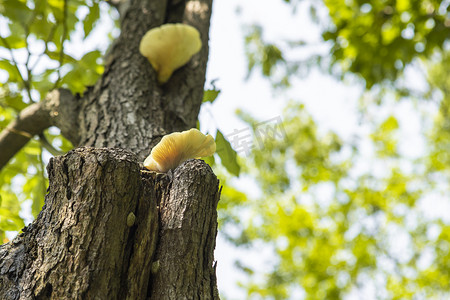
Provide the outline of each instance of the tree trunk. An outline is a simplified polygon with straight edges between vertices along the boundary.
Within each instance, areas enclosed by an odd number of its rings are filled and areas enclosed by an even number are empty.
[[[218,299],[213,253],[217,228],[217,203],[219,199],[218,181],[209,166],[198,160],[187,161],[169,174],[160,174],[143,170],[140,163],[164,134],[195,127],[202,98],[208,51],[208,35],[212,1],[170,1],[130,0],[121,2],[121,34],[105,58],[105,71],[101,79],[81,97],[65,97],[63,101],[53,101],[51,105],[40,105],[52,116],[66,110],[56,107],[68,101],[76,117],[58,118],[44,126],[57,125],[74,145],[85,146],[74,150],[61,157],[53,158],[47,168],[50,184],[43,209],[38,218],[10,243],[0,246],[0,299]],[[203,44],[202,50],[187,65],[175,72],[169,82],[162,87],[157,84],[154,70],[138,50],[139,42],[145,31],[167,22],[183,22],[195,26],[200,32]]]
[[[50,184],[44,208],[36,220],[11,242],[0,247],[0,299],[144,299],[149,296],[153,299],[217,299],[213,253],[217,228],[217,218],[216,209],[219,197],[218,180],[206,164],[197,160],[187,161],[174,171],[172,180],[170,176],[141,170],[136,156],[130,152],[119,149],[78,148],[63,156],[52,159],[48,167]],[[158,225],[159,213],[162,225]]]
[[[79,105],[80,124],[74,125],[79,128],[80,144],[84,146],[126,148],[137,154],[140,159],[144,159],[149,153],[149,149],[156,144],[163,135],[175,131],[180,131],[195,127],[202,99],[208,53],[208,37],[211,1],[173,1],[147,1],[131,0],[131,7],[123,14],[122,33],[112,46],[106,61],[105,71],[101,79],[87,94]],[[138,49],[141,38],[150,28],[162,25],[167,19],[192,25],[199,30],[203,46],[200,52],[185,66],[175,72],[167,83],[162,86],[157,84],[156,75],[147,59],[140,54]],[[179,5],[184,8],[180,13]]]

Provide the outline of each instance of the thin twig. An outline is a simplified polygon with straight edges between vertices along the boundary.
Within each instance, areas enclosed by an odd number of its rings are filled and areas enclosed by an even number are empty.
[[[41,143],[40,148],[39,161],[40,169],[39,171],[41,179],[41,187],[42,197],[45,197],[46,193],[46,181],[45,174],[44,169],[45,171],[45,166],[43,160],[43,147]]]
[[[57,73],[58,77],[54,84],[53,89],[56,89],[61,79],[61,75],[60,70],[63,64],[64,56],[64,43],[66,39],[67,31],[67,22],[66,24],[67,14],[68,0],[64,0],[63,15],[62,26],[63,24],[63,30],[61,40],[61,48],[59,58],[59,66],[57,69]]]
[[[43,55],[48,53],[48,43],[52,40],[57,27],[58,27],[58,24],[53,24],[55,25],[51,27],[49,34],[46,40],[45,41],[45,47],[44,51],[40,54],[35,62],[31,68],[32,71],[37,65],[43,56]]]
[[[13,133],[17,134],[30,139],[34,136],[33,135],[25,131],[16,129],[14,128],[7,128],[9,127],[5,128],[5,130],[6,130]]]
[[[25,43],[27,54],[27,58],[25,64],[25,65],[27,72],[27,84],[26,88],[31,102],[35,102],[32,97],[31,92],[32,84],[33,80],[32,69],[29,68],[29,64],[31,56],[32,55],[29,46],[27,38],[28,38],[30,31],[30,27],[34,21],[37,15],[37,11],[35,10],[34,9],[33,13],[27,23],[23,24],[24,29],[25,33]]]
[[[53,147],[53,146],[47,139],[43,133],[42,133],[38,135],[41,146],[43,147],[54,156],[64,155],[64,152],[61,151]]]
[[[32,97],[31,99],[31,94],[28,85],[28,83],[24,78],[21,73],[19,67],[18,69],[18,64],[16,60],[15,59],[13,51],[8,42],[4,37],[0,35],[0,38],[3,43],[9,51],[11,56],[11,60],[26,90],[27,90],[30,101],[33,101]]]

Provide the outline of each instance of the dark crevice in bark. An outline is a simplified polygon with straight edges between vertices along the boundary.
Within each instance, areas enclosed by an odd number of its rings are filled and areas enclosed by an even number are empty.
[[[162,197],[160,207],[160,236],[155,259],[159,264],[159,270],[152,278],[152,287],[151,299],[218,299],[217,285],[211,282],[211,274],[214,273],[213,258],[213,253],[217,231],[217,205],[220,194],[217,178],[213,174],[209,166],[198,160],[189,160],[177,168],[173,174],[172,186]],[[208,186],[216,187],[204,189]]]
[[[164,23],[178,23],[182,22],[185,8],[186,0],[169,0],[168,3],[166,11],[166,17]]]

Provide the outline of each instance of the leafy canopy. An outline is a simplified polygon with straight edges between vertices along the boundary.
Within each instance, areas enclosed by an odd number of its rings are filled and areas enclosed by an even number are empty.
[[[77,39],[75,33],[81,24],[84,40],[91,35],[100,15],[100,1],[57,0],[43,1],[5,0],[0,3],[1,26],[0,37],[0,129],[3,130],[25,108],[33,103],[41,101],[50,90],[62,87],[70,89],[74,93],[83,93],[87,85],[92,85],[103,71],[101,52],[97,49],[88,52],[76,53],[69,50]],[[44,169],[46,160],[44,147],[53,154],[59,154],[72,149],[71,144],[59,134],[59,130],[52,128],[38,138],[33,139],[0,171],[0,242],[5,241],[5,231],[19,231],[24,225],[24,218],[19,215],[22,205],[31,206],[31,213],[35,218],[41,209],[48,184]]]

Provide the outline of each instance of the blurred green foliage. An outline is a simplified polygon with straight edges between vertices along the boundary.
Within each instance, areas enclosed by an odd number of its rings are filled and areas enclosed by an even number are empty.
[[[433,141],[432,145],[432,149],[428,159],[430,171],[444,172],[449,175],[450,157],[450,79],[450,51],[445,53],[441,62],[432,64],[430,67],[429,78],[429,84],[437,88],[437,91],[442,94],[442,99],[440,103],[439,111],[435,118],[434,128],[431,132],[429,138]]]
[[[377,154],[381,157],[387,157],[392,156],[397,154],[397,148],[398,138],[395,134],[399,128],[399,125],[397,120],[394,116],[390,116],[385,120],[382,123],[377,129],[371,136],[377,150]]]
[[[85,39],[90,35],[100,16],[100,1],[54,0],[50,1],[38,0],[31,1],[19,0],[5,0],[0,2],[0,122],[0,130],[4,129],[25,108],[32,103],[41,101],[50,90],[61,87],[68,88],[74,93],[82,93],[87,86],[92,85],[103,72],[102,53],[98,50],[75,53],[71,49],[76,38],[75,32],[81,25]],[[62,152],[70,150],[73,146],[60,135],[58,130],[50,130],[42,136],[31,140],[0,172],[0,242],[5,241],[5,231],[19,231],[24,225],[24,218],[36,217],[43,205],[47,184],[44,162],[44,147],[48,144]],[[23,205],[31,210],[21,215]],[[48,150],[54,153],[54,148]]]
[[[340,63],[344,72],[349,71],[361,75],[365,80],[368,88],[383,81],[394,81],[409,63],[417,57],[429,58],[437,50],[443,50],[444,42],[449,39],[450,23],[448,16],[449,12],[448,3],[444,1],[428,0],[382,0],[374,1],[352,0],[326,0],[325,3],[329,11],[333,24],[330,29],[323,33],[324,39],[333,42],[332,51],[333,63]]]
[[[249,65],[249,74],[255,67],[261,67],[263,76],[268,77],[275,86],[288,86],[292,75],[304,74],[311,66],[318,66],[341,78],[350,73],[359,75],[363,79],[368,90],[377,84],[390,85],[403,75],[403,70],[416,59],[421,58],[427,59],[439,52],[445,51],[450,37],[449,3],[445,1],[433,0],[378,0],[373,1],[359,0],[326,0],[322,1],[302,1],[309,2],[310,16],[322,29],[322,39],[328,43],[330,50],[323,55],[313,54],[303,61],[284,59],[284,53],[280,50],[286,42],[293,48],[308,50],[309,44],[304,41],[266,41],[263,36],[264,31],[261,25],[249,26],[250,30],[245,33],[246,53]],[[316,15],[317,11],[326,9],[328,13],[326,20]],[[296,8],[299,1],[291,1]],[[283,74],[274,78],[274,74]]]
[[[309,46],[307,42],[271,40],[264,39],[264,23],[248,27],[245,40],[249,74],[257,68],[276,87],[289,87],[292,77],[303,74],[302,69],[309,70],[311,64],[341,78],[355,73],[367,90],[366,98],[378,98],[374,101],[362,101],[362,115],[381,110],[389,95],[401,102],[431,102],[440,109],[430,117],[430,111],[416,111],[420,118],[426,146],[419,158],[405,156],[399,147],[409,143],[402,136],[398,114],[361,119],[362,124],[372,129],[367,135],[344,141],[333,131],[324,132],[300,102],[289,102],[282,116],[283,138],[264,140],[263,146],[253,148],[240,175],[252,178],[262,196],[241,198],[240,210],[220,212],[225,217],[221,227],[229,241],[240,246],[271,249],[270,257],[261,257],[263,267],[241,259],[235,264],[249,279],[239,283],[250,299],[342,299],[351,295],[357,299],[449,299],[450,265],[450,211],[444,212],[437,207],[450,198],[450,48],[450,1],[326,0],[322,2],[290,1],[296,8],[309,6],[311,19],[322,28],[322,38],[331,50],[324,55],[313,54],[303,62],[285,59],[287,52]],[[404,83],[407,67],[418,69],[427,83],[425,91],[415,94],[416,82]],[[259,121],[244,113],[239,115],[252,128],[256,140]],[[329,19],[323,20],[316,11],[323,9],[325,4]],[[233,199],[224,193],[222,201],[236,203]],[[435,217],[429,215],[429,206],[435,206]],[[387,88],[389,92],[378,93]]]
[[[248,62],[248,71],[247,78],[249,78],[252,72],[256,67],[260,67],[262,75],[268,78],[272,78],[274,76],[279,65],[286,67],[282,52],[275,44],[266,42],[263,38],[263,27],[255,25],[246,28],[245,43],[245,51]],[[288,86],[288,78],[285,73],[277,82],[277,86],[284,87]],[[278,77],[280,77],[277,73]]]
[[[255,147],[250,156],[246,156],[246,164],[242,176],[252,177],[263,196],[254,198],[240,195],[239,189],[222,195],[226,210],[220,212],[221,228],[230,242],[247,247],[264,244],[272,250],[272,256],[264,260],[270,264],[262,268],[239,259],[237,265],[250,279],[241,283],[249,299],[341,299],[353,292],[364,298],[364,288],[371,287],[376,291],[369,296],[381,299],[412,299],[417,296],[426,299],[445,299],[449,297],[448,283],[450,279],[449,265],[450,249],[449,220],[439,218],[429,219],[422,208],[428,196],[434,192],[435,182],[426,168],[428,154],[419,160],[409,161],[415,171],[409,172],[403,169],[405,159],[396,150],[397,139],[394,134],[398,129],[398,121],[392,116],[383,121],[371,137],[375,151],[372,163],[383,165],[388,157],[391,168],[386,167],[383,175],[374,174],[373,169],[362,167],[357,145],[344,144],[334,132],[320,132],[317,125],[302,104],[292,102],[286,107],[283,117],[284,137],[279,139],[265,139],[263,147]],[[259,123],[247,115],[241,116],[250,125]],[[445,185],[443,198],[450,196],[450,184]],[[301,289],[301,297],[292,296]],[[428,140],[432,149],[436,141]],[[443,172],[450,170],[448,164]],[[240,203],[236,197],[242,197]]]

